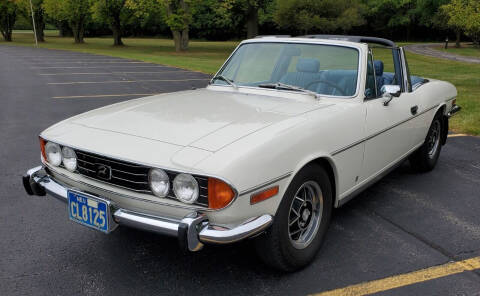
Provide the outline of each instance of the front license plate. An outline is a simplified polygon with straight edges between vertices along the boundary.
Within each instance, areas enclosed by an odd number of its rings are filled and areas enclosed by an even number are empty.
[[[100,199],[96,198],[80,193],[72,191],[68,191],[68,204],[69,218],[74,221],[81,224],[101,231],[107,233],[109,232],[109,207],[108,202]]]

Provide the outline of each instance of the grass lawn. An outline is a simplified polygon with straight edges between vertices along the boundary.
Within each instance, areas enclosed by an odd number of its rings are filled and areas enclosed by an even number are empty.
[[[112,38],[86,38],[84,44],[74,44],[72,38],[59,38],[57,31],[46,31],[45,43],[40,43],[38,47],[76,51],[89,53],[106,55],[150,62],[179,67],[211,74],[215,73],[221,65],[233,50],[237,46],[238,42],[216,42],[190,41],[190,50],[186,53],[175,53],[174,46],[172,39],[144,38],[124,38],[125,47],[114,47]],[[0,44],[7,44],[29,46],[34,46],[33,33],[26,31],[15,31],[13,35],[13,42],[7,43],[0,40]]]
[[[45,48],[61,49],[120,57],[173,66],[213,74],[223,63],[238,43],[233,41],[223,42],[190,41],[190,50],[186,53],[175,53],[172,40],[165,39],[143,38],[124,38],[125,47],[112,47],[112,38],[87,38],[85,44],[76,45],[71,38],[60,38],[55,36],[55,31],[46,33],[46,42],[39,46]],[[480,64],[468,64],[407,53],[410,70],[413,75],[449,81],[457,87],[459,95],[456,102],[463,107],[462,112],[451,120],[451,129],[456,132],[476,135],[480,135]],[[15,32],[13,37],[14,42],[8,44],[28,46],[33,46],[33,35],[22,32]],[[384,60],[388,58],[382,54],[377,54],[374,58]],[[476,49],[458,49],[471,51],[475,53]],[[8,43],[1,41],[0,45]]]
[[[449,47],[448,49],[444,49],[444,47],[435,47],[435,49],[441,51],[470,57],[476,57],[480,58],[480,48],[476,48],[470,45],[464,44],[463,43],[461,48]]]

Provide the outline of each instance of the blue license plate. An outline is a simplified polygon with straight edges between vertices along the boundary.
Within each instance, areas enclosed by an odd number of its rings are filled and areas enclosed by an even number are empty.
[[[107,233],[109,232],[109,207],[108,202],[100,199],[96,198],[80,193],[73,191],[68,191],[68,204],[69,218],[74,221],[81,224],[101,231]]]

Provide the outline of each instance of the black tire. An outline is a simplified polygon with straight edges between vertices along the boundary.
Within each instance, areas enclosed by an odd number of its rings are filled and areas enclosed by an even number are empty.
[[[426,172],[430,171],[435,167],[439,157],[442,147],[442,135],[444,127],[442,123],[442,116],[441,112],[437,113],[432,122],[429,130],[426,137],[425,141],[422,146],[409,157],[410,164],[412,168],[416,171],[421,172]]]
[[[287,189],[278,209],[272,226],[268,229],[266,233],[258,237],[255,241],[255,246],[258,254],[263,261],[268,265],[274,268],[284,271],[292,271],[297,270],[307,265],[312,261],[322,245],[326,231],[330,222],[332,210],[332,185],[328,176],[324,168],[317,164],[310,164],[298,172]],[[322,207],[316,211],[312,210],[310,217],[305,220],[303,214],[308,212],[307,199],[305,196],[305,203],[294,199],[298,192],[303,189],[307,190],[320,187],[321,194],[317,194],[318,201],[322,200]],[[291,227],[296,227],[300,228],[301,223],[308,224],[305,229],[314,223],[316,231],[307,231],[304,233],[312,233],[308,244],[304,243],[300,250],[298,246],[303,232],[302,230],[297,241],[292,241],[290,232],[294,233]],[[299,214],[295,223],[290,226],[292,214],[291,207],[295,208],[296,203],[302,204],[298,209]],[[314,213],[321,213],[321,216],[316,217]],[[297,243],[297,247],[293,246]]]

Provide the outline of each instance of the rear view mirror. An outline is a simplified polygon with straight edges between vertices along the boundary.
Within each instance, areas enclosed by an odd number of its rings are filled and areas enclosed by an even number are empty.
[[[384,106],[387,106],[394,97],[399,97],[401,93],[401,89],[399,85],[385,85],[381,87],[382,96],[386,98],[386,99],[384,102]]]

